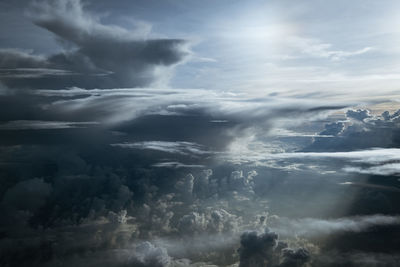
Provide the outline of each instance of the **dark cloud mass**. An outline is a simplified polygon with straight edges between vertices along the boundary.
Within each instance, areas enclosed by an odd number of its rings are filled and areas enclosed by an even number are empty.
[[[310,259],[310,253],[304,248],[292,249],[288,248],[286,243],[278,241],[278,236],[277,234],[266,229],[264,233],[259,234],[256,232],[246,232],[241,235],[241,247],[239,248],[240,258],[240,267],[272,266],[288,266],[299,267],[304,266]]]
[[[317,39],[285,38],[299,29],[296,23],[274,28],[275,22],[266,28],[257,26],[258,14],[266,8],[258,1],[164,1],[25,0],[0,2],[0,31],[10,33],[0,39],[0,266],[13,267],[100,267],[201,267],[324,267],[336,266],[397,267],[400,259],[400,127],[400,113],[386,95],[357,98],[363,89],[357,86],[349,94],[320,87],[319,76],[311,77],[313,89],[298,89],[309,84],[307,73],[321,60],[340,69],[347,58],[355,58],[375,49],[369,47],[359,50],[339,51]],[[287,89],[277,80],[272,86],[266,86],[252,75],[269,78],[284,71],[285,79],[297,82],[296,89]],[[279,9],[286,1],[280,1],[267,15],[278,13],[300,16],[309,6]],[[269,45],[289,39],[297,54],[275,54],[288,52],[286,45],[274,50]],[[311,55],[313,67],[299,68],[290,65]],[[253,54],[268,67],[266,71],[251,65]],[[346,76],[327,75],[338,88]],[[239,76],[241,82],[226,82],[225,72]],[[189,76],[192,88],[176,88],[176,82],[186,81]],[[276,58],[284,61],[284,66],[268,62]],[[235,30],[235,43],[231,38],[228,28]],[[324,74],[325,66],[317,69],[318,75]],[[201,89],[205,83],[213,84],[212,88]],[[198,23],[208,31],[198,30]]]
[[[61,53],[47,56],[37,56],[33,54],[15,50],[1,50],[0,55],[0,68],[8,68],[8,75],[3,75],[3,82],[10,87],[25,87],[48,88],[54,89],[75,86],[80,86],[89,88],[138,87],[153,84],[166,70],[161,68],[179,63],[187,53],[184,49],[186,41],[177,39],[149,39],[136,33],[117,26],[102,24],[99,19],[85,11],[80,1],[73,0],[65,1],[39,1],[34,3],[29,11],[30,16],[35,24],[53,33],[63,47]],[[52,75],[51,71],[42,70],[40,75],[21,77],[20,70],[29,68],[34,70],[46,68],[62,70],[61,75]]]
[[[387,111],[379,116],[374,116],[370,115],[368,110],[360,110],[348,110],[346,113],[347,122],[338,122],[327,124],[325,125],[325,129],[319,134],[324,135],[333,135],[336,137],[325,140],[320,139],[313,143],[310,147],[305,149],[309,151],[343,151],[358,150],[368,148],[385,147],[383,148],[399,147],[399,123],[400,119],[398,115],[398,111],[391,114]]]
[[[1,59],[0,64],[0,68],[8,70],[12,72],[13,69],[17,69],[26,68],[24,69],[33,68],[44,68],[48,66],[46,59],[40,56],[36,56],[26,52],[10,49],[2,49],[0,52],[0,57]]]

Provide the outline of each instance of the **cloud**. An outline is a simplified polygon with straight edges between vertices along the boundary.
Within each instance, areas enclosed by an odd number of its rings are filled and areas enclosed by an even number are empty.
[[[361,266],[365,267],[388,266],[396,266],[400,260],[400,255],[395,253],[356,252],[349,252],[329,251],[315,258],[313,262],[317,266],[325,266],[332,267],[340,265],[341,266]]]
[[[193,193],[194,179],[193,175],[189,173],[184,177],[178,180],[175,185],[175,189],[176,189],[178,194],[185,200],[189,200],[192,199]],[[198,218],[197,214],[196,213],[192,213],[190,216],[192,219],[194,215],[194,219]]]
[[[385,164],[390,161],[395,161],[400,160],[400,149],[394,148],[377,148],[365,150],[338,152],[301,152],[279,153],[271,153],[267,148],[259,147],[258,149],[250,150],[243,150],[241,154],[237,155],[237,154],[228,152],[221,155],[221,158],[233,162],[246,162],[252,164],[264,164],[280,161],[296,160],[302,162],[300,161],[310,160],[317,161],[323,165],[323,160],[332,159],[339,161],[344,161],[347,163],[380,165]],[[344,170],[350,170],[347,166]]]
[[[152,140],[178,141],[192,143],[202,147],[183,148],[183,143],[176,153],[185,153],[204,158],[210,156],[209,151],[220,151],[225,149],[232,139],[241,137],[248,134],[263,135],[267,134],[273,126],[273,121],[290,116],[295,113],[305,119],[311,115],[321,114],[342,107],[322,102],[311,102],[306,99],[282,99],[278,97],[255,98],[250,95],[233,95],[229,93],[197,89],[118,88],[106,89],[84,89],[73,87],[69,89],[53,90],[13,90],[13,94],[0,96],[0,116],[2,121],[25,121],[24,125],[28,125],[28,120],[32,120],[31,124],[39,125],[33,121],[75,122],[97,122],[99,125],[85,125],[93,130],[97,129],[105,132],[109,130],[121,133],[120,138],[109,138],[111,144],[135,143]],[[180,159],[174,159],[166,161],[176,161],[191,165],[203,165],[204,163],[187,162]],[[227,120],[223,123],[212,123],[212,119]],[[15,138],[14,143],[19,142]],[[163,127],[163,131],[158,130]]]
[[[185,215],[179,220],[178,227],[179,231],[184,234],[189,234],[198,235],[205,231],[207,223],[207,222],[203,214],[195,213],[197,212],[192,212],[192,213]]]
[[[166,115],[198,115],[208,116],[207,123],[216,118],[223,118],[228,121],[224,123],[214,123],[224,127],[228,127],[239,123],[245,127],[255,122],[264,122],[289,115],[294,113],[303,114],[316,113],[343,108],[343,103],[330,103],[323,101],[317,103],[308,99],[282,98],[276,97],[256,98],[252,95],[244,96],[233,96],[228,93],[197,89],[145,89],[141,88],[93,90],[88,90],[77,88],[72,88],[67,90],[38,90],[32,95],[58,97],[61,98],[45,107],[49,110],[60,110],[64,112],[84,113],[90,115],[99,114],[103,117],[95,119],[110,122],[119,122],[136,118],[140,116],[153,114]]]
[[[307,249],[303,248],[294,249],[288,248],[286,243],[278,241],[278,235],[267,228],[264,233],[258,233],[254,231],[250,232],[244,232],[241,236],[240,241],[241,245],[238,251],[240,255],[240,260],[239,267],[254,267],[261,266],[284,267],[291,267],[295,266],[298,267],[305,266],[306,263],[310,261],[311,257],[310,253]]]
[[[194,164],[187,164],[179,162],[172,162],[168,161],[170,162],[160,162],[152,165],[152,166],[160,168],[171,168],[175,169],[184,168],[205,168],[205,166],[204,165]]]
[[[306,263],[310,261],[311,256],[308,250],[301,248],[295,250],[287,248],[282,250],[283,256],[282,255],[283,259],[282,263],[278,266],[283,267],[300,267],[305,265]]]
[[[287,235],[291,236],[295,235],[313,237],[334,234],[340,232],[361,232],[366,231],[372,227],[379,226],[400,225],[400,217],[394,216],[381,215],[377,214],[377,215],[364,216],[348,217],[328,220],[326,219],[306,218],[293,220],[284,218],[279,219],[275,224],[270,226],[272,230],[282,235]]]
[[[274,137],[302,137],[319,138],[332,137],[332,135],[330,134],[322,134],[306,133],[298,132],[290,130],[278,128],[274,129],[273,129],[270,134]]]
[[[349,167],[344,167],[343,170],[347,172],[364,174],[379,175],[387,176],[394,175],[399,175],[400,173],[400,163],[387,163],[389,164],[384,164],[377,166],[367,167],[361,168],[363,167],[353,167],[347,166]]]
[[[259,236],[257,232],[246,232],[241,235],[241,241],[240,239],[241,247],[239,248],[240,260],[240,267],[247,267],[268,265],[273,266],[276,264],[276,259],[274,259],[274,251],[278,243],[278,236],[277,234],[266,229],[265,233],[261,233]]]
[[[0,80],[15,79],[21,79],[38,78],[48,76],[54,76],[73,75],[77,74],[70,70],[57,69],[49,62],[45,56],[41,55],[36,55],[29,51],[14,49],[0,49]]]
[[[392,114],[391,115],[389,111],[384,111],[382,114],[382,118],[386,121],[398,121],[400,114],[400,110],[399,110],[397,111]]]
[[[247,139],[243,138],[238,138],[231,143],[229,148],[226,153],[218,155],[221,158],[234,163],[244,163],[268,166],[282,166],[282,163],[295,162],[305,165],[309,164],[309,161],[313,161],[321,167],[332,167],[334,164],[336,171],[339,166],[344,164],[343,170],[347,172],[352,172],[388,175],[396,174],[397,170],[396,162],[400,159],[398,155],[397,143],[399,143],[398,112],[392,114],[385,112],[380,116],[371,114],[368,110],[359,109],[357,110],[347,110],[346,115],[347,120],[342,118],[337,121],[327,123],[322,131],[313,135],[290,135],[290,131],[282,137],[294,136],[313,137],[309,142],[304,145],[295,140],[293,142],[294,148],[288,149],[296,152],[279,153],[281,150],[285,151],[284,146],[288,146],[288,140],[276,139],[271,139],[274,141],[280,141],[280,149],[276,149],[271,144],[271,140],[264,137],[255,135],[251,136]],[[272,136],[278,138],[283,136],[276,134],[276,130],[272,130]],[[317,123],[309,122],[311,128]],[[327,159],[334,159],[328,163]]]
[[[6,78],[16,79],[35,78],[39,78],[47,76],[60,76],[73,75],[77,74],[67,70],[54,69],[44,68],[20,68],[16,69],[0,69],[0,79],[3,78],[8,79]]]
[[[167,252],[164,248],[155,247],[154,245],[149,242],[143,242],[135,247],[134,254],[128,258],[128,262],[134,266],[147,267],[166,267],[170,265],[171,260]]]
[[[260,216],[255,223],[252,215],[260,210],[265,211],[270,203],[259,192],[267,191],[260,180],[273,180],[276,173],[256,172],[246,166],[232,166],[232,162],[258,163],[275,162],[282,166],[298,160],[313,168],[314,161],[349,163],[347,171],[393,173],[393,165],[389,171],[381,168],[399,160],[399,151],[383,145],[374,150],[365,144],[358,152],[332,145],[336,149],[271,154],[266,138],[281,118],[295,117],[298,125],[304,120],[317,117],[359,102],[345,99],[333,92],[308,92],[301,91],[271,94],[236,93],[195,89],[158,89],[151,85],[161,81],[175,65],[184,62],[188,43],[182,39],[151,38],[139,29],[129,31],[119,26],[104,24],[100,17],[89,13],[79,0],[63,1],[43,1],[34,5],[30,16],[38,26],[54,34],[59,39],[61,52],[51,55],[36,55],[28,51],[1,51],[0,56],[0,79],[14,90],[12,95],[1,96],[0,111],[2,136],[2,151],[1,174],[5,176],[0,192],[3,199],[2,208],[17,207],[18,216],[7,218],[10,222],[16,217],[26,215],[25,226],[0,238],[1,247],[6,247],[10,239],[22,240],[36,249],[25,251],[44,251],[40,254],[32,253],[22,260],[35,263],[36,258],[54,257],[55,261],[82,259],[76,266],[89,266],[107,258],[104,265],[163,266],[173,265],[172,255],[188,256],[183,266],[191,260],[209,261],[221,265],[231,264],[239,256],[233,252],[240,245],[241,266],[270,263],[274,266],[302,266],[310,260],[308,251],[301,248],[290,249],[284,246],[273,232],[243,234],[239,245],[237,234],[245,228],[257,229],[268,225],[267,216]],[[399,114],[385,114],[378,120],[365,110],[347,111],[347,120],[328,124],[320,134],[299,134],[291,130],[274,131],[280,137],[326,137],[327,141],[345,139],[352,133],[363,135],[368,131],[382,137],[379,127],[394,127]],[[293,232],[312,231],[310,224],[323,233],[335,233],[341,231],[363,231],[373,226],[397,224],[397,219],[381,218],[344,218],[343,220],[301,219],[295,224],[284,222],[276,228],[283,231],[286,226]],[[339,60],[367,52],[368,48],[353,52],[337,51],[319,41],[303,53],[320,58]],[[224,153],[232,140],[242,140],[253,137],[253,145]],[[153,241],[170,238],[176,241],[167,248],[176,251],[172,254]],[[277,175],[289,192],[293,189],[284,177]],[[85,133],[72,134],[69,128],[84,128]],[[382,144],[392,138],[373,138]],[[24,196],[31,197],[36,200],[24,204]],[[215,171],[205,170],[209,163],[216,167]],[[43,143],[31,139],[36,133]],[[306,209],[299,208],[297,214],[307,213]],[[24,131],[53,129],[61,131]],[[138,244],[139,239],[152,241]],[[285,151],[286,147],[282,146],[276,151]],[[298,199],[291,195],[288,202]],[[23,90],[26,86],[38,90]],[[298,201],[298,207],[308,205]]]
[[[202,146],[198,144],[190,142],[178,141],[173,142],[161,141],[145,141],[143,142],[130,143],[116,144],[111,144],[111,146],[119,147],[124,148],[139,149],[143,149],[154,150],[168,153],[194,156],[198,155],[202,155],[210,153],[210,152],[204,150]]]
[[[376,149],[361,150],[357,151],[339,152],[306,152],[284,153],[279,153],[266,155],[265,158],[278,159],[291,159],[289,158],[307,159],[329,158],[336,159],[346,159],[354,162],[361,163],[365,163],[376,164],[383,163],[388,161],[399,160],[400,154],[399,155],[400,149],[394,148],[374,148]]]
[[[332,122],[334,123],[329,123],[325,125],[325,129],[321,132],[320,133],[321,136],[336,136],[341,133],[344,129],[344,124],[341,122]]]
[[[385,191],[398,192],[398,193],[400,192],[400,188],[399,188],[395,186],[389,186],[373,184],[369,183],[351,182],[341,182],[343,183],[339,183],[340,185],[361,187],[368,188],[376,189]],[[368,174],[373,174],[375,173],[365,173]],[[374,174],[376,175],[378,175],[378,174]]]
[[[346,112],[346,120],[342,120],[326,124],[324,130],[319,134],[325,134],[332,131],[332,127],[337,128],[335,137],[324,141],[320,140],[316,140],[310,145],[302,149],[304,151],[346,151],[367,149],[373,147],[384,147],[389,148],[395,146],[399,141],[398,133],[399,129],[397,121],[398,121],[398,111],[391,114],[387,111],[382,113],[380,116],[371,114],[370,110],[362,109],[353,110],[351,109]]]
[[[199,198],[203,198],[207,197],[210,193],[210,188],[211,178],[214,172],[210,169],[204,169],[195,177],[194,182],[194,186],[193,190],[197,197]]]
[[[237,258],[236,251],[237,245],[239,242],[239,237],[235,234],[209,234],[204,232],[200,235],[181,238],[159,238],[152,241],[156,245],[167,248],[168,254],[175,258],[183,260],[185,259],[192,259],[193,265],[189,265],[189,263],[184,264],[181,266],[218,266],[230,264],[233,264]],[[229,252],[230,254],[223,254]]]
[[[4,194],[2,204],[11,207],[15,208],[17,210],[22,210],[35,211],[46,203],[46,199],[52,191],[52,186],[41,179],[37,178],[33,178],[28,180],[22,181],[7,190]]]
[[[292,47],[298,50],[302,53],[309,56],[313,57],[322,58],[326,58],[333,61],[338,61],[346,59],[355,56],[364,54],[374,49],[371,47],[365,47],[358,50],[353,51],[349,51],[337,50],[332,49],[332,44],[328,43],[325,43],[320,40],[313,38],[308,38],[296,36],[291,36],[288,40],[287,46]]]
[[[95,122],[73,122],[51,121],[46,121],[24,120],[19,120],[17,121],[11,121],[1,124],[0,125],[0,130],[32,130],[55,129],[60,129],[79,128],[83,128],[88,127],[99,124]]]
[[[129,31],[118,26],[102,24],[99,18],[85,11],[80,0],[58,0],[34,2],[30,11],[30,16],[36,25],[54,34],[64,47],[63,52],[48,56],[37,56],[22,51],[8,50],[0,51],[0,67],[10,70],[7,75],[1,75],[1,79],[8,87],[61,88],[72,86],[84,86],[88,88],[137,87],[153,84],[159,80],[163,74],[168,75],[168,68],[182,61],[188,53],[187,44],[184,40],[176,39],[149,39],[145,36],[139,34],[140,31]],[[24,73],[20,73],[25,69]]]
[[[35,55],[28,51],[24,51],[15,49],[0,49],[0,69],[3,70],[7,69],[9,70],[25,68],[32,68],[30,69],[39,68],[45,68],[49,66],[49,65],[44,56]]]
[[[363,120],[371,117],[369,110],[365,110],[360,109],[356,110],[349,110],[346,112],[346,116],[349,118],[355,119],[356,120],[363,121]]]

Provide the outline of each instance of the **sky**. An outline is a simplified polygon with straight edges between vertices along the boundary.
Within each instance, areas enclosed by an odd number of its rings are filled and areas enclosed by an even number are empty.
[[[224,266],[252,267],[367,266],[395,266],[400,259],[399,175],[400,171],[400,74],[400,36],[399,1],[347,1],[231,0],[131,0],[20,0],[16,1],[0,0],[0,179],[0,266]]]

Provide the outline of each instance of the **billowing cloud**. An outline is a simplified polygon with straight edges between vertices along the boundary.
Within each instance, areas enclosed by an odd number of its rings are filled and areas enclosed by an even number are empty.
[[[370,118],[371,116],[369,110],[365,110],[359,109],[357,110],[349,110],[346,112],[346,116],[349,118],[351,118],[357,120],[362,121],[367,118]]]
[[[178,39],[150,39],[138,31],[130,31],[118,26],[102,24],[98,17],[85,11],[80,0],[58,1],[47,1],[35,2],[29,12],[34,23],[38,26],[51,32],[57,37],[64,48],[63,52],[48,56],[38,56],[27,52],[11,50],[4,50],[0,52],[0,67],[8,69],[8,76],[3,72],[1,76],[4,83],[10,87],[63,88],[70,86],[84,86],[88,88],[135,87],[153,84],[159,80],[164,74],[168,76],[168,70],[164,68],[181,62],[187,53],[186,41]],[[24,76],[20,73],[25,70]]]
[[[165,249],[156,247],[148,241],[143,243],[136,246],[134,255],[128,258],[133,266],[138,266],[147,267],[145,266],[164,267],[169,266],[171,260],[167,253]]]
[[[286,243],[278,241],[278,236],[277,234],[266,229],[264,233],[259,234],[256,232],[246,232],[241,235],[241,241],[240,239],[241,247],[239,248],[240,258],[240,267],[251,267],[264,266],[285,267],[294,266],[299,267],[304,266],[310,259],[310,253],[307,249],[303,248],[294,249],[288,248]]]
[[[240,267],[245,267],[260,266],[267,265],[274,266],[276,259],[274,259],[274,251],[278,243],[278,236],[276,233],[267,231],[259,235],[257,232],[246,232],[242,234],[241,239],[241,248],[239,249],[240,257]]]
[[[381,115],[371,114],[370,110],[362,109],[353,110],[351,109],[346,112],[346,116],[345,120],[329,123],[325,125],[325,129],[320,134],[334,133],[335,137],[324,141],[316,139],[312,144],[307,147],[303,148],[303,151],[343,151],[360,150],[373,147],[380,147],[389,148],[395,146],[399,141],[398,111],[391,114],[387,111],[383,112]]]
[[[282,250],[283,256],[283,260],[281,264],[278,266],[283,267],[298,267],[305,266],[305,264],[309,261],[311,257],[309,252],[305,249],[303,248],[295,249],[297,250],[287,248]]]

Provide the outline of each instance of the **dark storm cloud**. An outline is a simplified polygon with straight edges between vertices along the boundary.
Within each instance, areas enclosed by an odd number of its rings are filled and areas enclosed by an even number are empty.
[[[302,248],[297,249],[297,250],[287,248],[282,250],[283,256],[282,255],[283,258],[282,263],[278,266],[283,267],[299,267],[303,266],[309,261],[311,257],[309,252],[306,249]]]
[[[35,24],[53,33],[60,42],[64,52],[48,56],[38,56],[27,52],[12,50],[4,50],[0,52],[0,68],[8,70],[7,75],[3,73],[2,78],[3,82],[10,87],[25,87],[62,88],[70,86],[83,86],[87,88],[137,87],[152,84],[165,73],[166,69],[161,68],[170,66],[181,62],[187,53],[185,49],[186,42],[178,39],[149,39],[142,33],[127,30],[118,26],[102,24],[97,16],[87,13],[83,8],[82,3],[78,0],[58,1],[42,1],[34,2],[29,12],[31,17]],[[36,69],[42,69],[40,76],[19,75],[21,71],[29,68],[32,73]],[[54,70],[59,70],[59,73],[54,73]]]
[[[256,267],[261,266],[284,267],[299,267],[303,266],[310,261],[311,257],[310,253],[307,249],[303,248],[294,249],[288,248],[286,243],[278,241],[278,236],[277,234],[266,229],[264,233],[259,234],[255,231],[251,232],[246,232],[241,235],[241,241],[240,239],[241,246],[239,249],[240,261],[239,267]]]
[[[46,201],[46,199],[50,194],[52,190],[52,186],[49,184],[44,182],[43,179],[33,178],[33,179],[22,181],[7,190],[4,195],[3,200],[1,204],[6,206],[11,207],[16,210],[21,210],[34,211],[41,207]]]
[[[267,228],[266,232],[259,235],[257,232],[246,232],[242,234],[240,242],[241,246],[239,250],[240,256],[240,267],[244,267],[261,266],[265,265],[274,266],[276,262],[274,251],[278,243],[278,235],[273,232],[269,232]]]
[[[46,60],[43,56],[35,55],[31,53],[17,50],[13,49],[0,49],[0,69],[7,69],[30,68],[44,68],[50,66]]]

